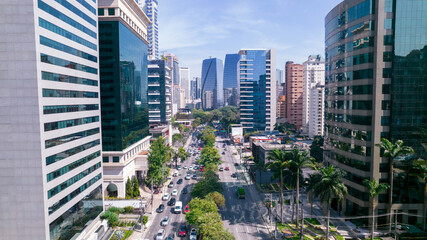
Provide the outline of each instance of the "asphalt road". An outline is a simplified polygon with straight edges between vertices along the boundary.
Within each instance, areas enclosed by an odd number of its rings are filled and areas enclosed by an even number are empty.
[[[219,137],[218,136],[216,145],[222,157],[223,162],[219,167],[230,167],[229,171],[224,170],[219,172],[220,180],[223,184],[224,188],[224,195],[226,202],[226,206],[220,212],[223,218],[224,227],[226,228],[235,236],[236,240],[269,239],[270,239],[268,232],[264,224],[265,224],[258,210],[257,204],[261,203],[258,193],[252,184],[246,182],[244,175],[245,173],[243,166],[234,166],[235,161],[232,153],[232,146],[225,143],[227,139]],[[245,199],[237,199],[237,188],[242,185],[245,189]],[[237,173],[237,178],[232,178],[231,173]]]

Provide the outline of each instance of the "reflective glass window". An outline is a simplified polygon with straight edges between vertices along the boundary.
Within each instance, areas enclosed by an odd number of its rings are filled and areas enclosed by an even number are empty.
[[[88,162],[100,156],[102,156],[101,155],[100,151],[96,151],[98,152],[93,153],[78,160],[65,166],[47,174],[47,182],[48,182],[67,173],[67,172],[71,171]]]
[[[68,98],[98,98],[98,93],[96,92],[73,91],[68,90],[48,89],[43,89],[43,97],[49,97]]]
[[[62,160],[66,158],[74,155],[83,151],[91,148],[100,144],[100,140],[94,140],[96,141],[89,142],[78,146],[67,150],[60,153],[56,154],[46,157],[46,165],[50,165],[51,164]]]
[[[385,19],[384,22],[384,29],[392,29],[392,21],[394,20],[390,19]]]
[[[41,62],[42,62],[59,66],[71,69],[73,69],[81,71],[90,73],[97,74],[98,70],[95,68],[91,67],[81,64],[73,62],[59,58],[51,56],[41,53]]]
[[[96,27],[96,21],[84,13],[76,7],[68,2],[69,1],[63,0],[54,0],[59,3],[66,8],[89,23],[95,27]],[[80,2],[85,2],[82,0],[80,0]],[[91,7],[90,4],[89,7]]]
[[[98,81],[90,79],[83,78],[72,76],[55,73],[42,71],[42,79],[45,80],[54,81],[71,83],[78,84],[82,84],[92,86],[98,86]]]
[[[99,120],[99,116],[95,116],[93,117],[80,118],[76,119],[68,120],[53,122],[45,123],[44,126],[44,131],[49,131],[59,129],[76,126],[89,123],[98,122]]]
[[[99,133],[99,128],[95,128],[93,129],[87,130],[59,137],[46,140],[45,141],[45,147],[46,149],[52,147],[60,145],[64,143],[70,142],[76,140],[89,136]]]
[[[95,56],[79,50],[63,44],[48,38],[44,37],[45,36],[40,36],[40,44],[53,48],[60,51],[74,55],[88,60],[93,62],[97,62],[97,57]]]
[[[100,16],[104,16],[104,8],[99,8],[98,11],[98,15]]]
[[[43,106],[43,114],[54,114],[58,113],[75,112],[84,111],[99,110],[99,105],[97,104],[90,104],[86,105],[68,105],[48,106]]]

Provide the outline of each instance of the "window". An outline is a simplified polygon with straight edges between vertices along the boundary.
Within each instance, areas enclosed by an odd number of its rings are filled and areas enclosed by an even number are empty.
[[[393,58],[393,53],[391,52],[384,52],[383,55],[383,61],[386,62],[392,62]]]
[[[383,78],[391,78],[392,76],[392,69],[390,68],[383,68]]]
[[[390,124],[390,117],[388,116],[382,116],[381,119],[381,126],[389,126]]]
[[[104,163],[108,163],[109,161],[109,157],[103,157],[103,161]]]
[[[104,16],[104,9],[103,8],[99,8],[98,11],[98,15],[100,16]]]
[[[50,97],[69,98],[98,98],[98,94],[97,92],[93,92],[73,91],[65,90],[51,89],[43,89],[43,97]]]
[[[108,15],[110,16],[114,16],[115,14],[115,8],[108,8]]]
[[[97,74],[98,72],[99,71],[95,68],[73,62],[59,58],[51,56],[41,53],[41,62],[43,62],[49,64],[55,65],[63,67],[77,70],[90,73]]]
[[[40,44],[47,46],[54,49],[80,57],[96,63],[97,61],[97,57],[93,55],[87,53],[74,48],[63,44],[48,38],[44,37],[45,36],[40,36]]]
[[[45,149],[56,146],[79,139],[89,136],[99,133],[99,128],[95,128],[93,129],[92,129],[75,133],[59,137],[51,139],[46,140],[45,143]]]
[[[384,28],[387,29],[392,29],[392,19],[385,19],[384,24]]]
[[[49,165],[62,160],[66,158],[74,155],[83,151],[91,148],[100,144],[100,140],[94,140],[96,141],[89,142],[73,148],[67,150],[50,156],[46,157],[46,165]]]
[[[48,182],[68,172],[73,170],[82,165],[100,156],[100,151],[96,151],[98,152],[93,153],[74,162],[68,165],[56,170],[55,171],[48,174],[47,175],[47,182]]]
[[[76,126],[89,123],[98,122],[99,120],[99,116],[93,116],[95,117],[90,117],[75,119],[61,121],[45,123],[44,125],[44,129],[45,131],[49,131],[59,129]]]
[[[391,85],[389,84],[383,84],[382,89],[382,93],[385,94],[390,94],[391,89]]]
[[[391,35],[385,35],[384,38],[384,45],[392,45],[393,43],[393,36]]]
[[[71,83],[78,84],[82,84],[92,86],[98,86],[98,81],[90,79],[82,78],[66,75],[48,72],[42,71],[42,79],[45,80],[54,81]]]
[[[118,163],[119,161],[119,157],[115,156],[113,158],[113,162]]]

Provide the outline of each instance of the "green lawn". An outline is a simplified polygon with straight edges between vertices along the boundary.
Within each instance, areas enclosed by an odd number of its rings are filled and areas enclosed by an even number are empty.
[[[304,219],[314,225],[320,225],[320,222],[315,218],[306,218]]]

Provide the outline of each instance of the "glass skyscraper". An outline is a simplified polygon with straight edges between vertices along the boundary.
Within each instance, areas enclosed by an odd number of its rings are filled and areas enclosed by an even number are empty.
[[[238,80],[238,63],[240,59],[240,55],[238,54],[226,54],[224,66],[224,76],[223,87],[224,89],[231,88],[238,88],[239,85]]]
[[[331,11],[325,18],[326,37],[325,41],[326,49],[325,123],[327,131],[326,135],[324,160],[348,172],[343,181],[347,185],[349,194],[341,206],[334,205],[336,209],[342,207],[343,213],[354,216],[371,214],[368,189],[362,184],[365,179],[388,183],[391,169],[389,159],[382,157],[382,153],[376,145],[382,137],[391,140],[403,140],[405,144],[414,148],[417,156],[425,156],[425,142],[420,131],[427,128],[427,88],[422,86],[427,83],[427,58],[427,2],[422,0],[364,0],[345,0]],[[390,204],[392,212],[396,211],[414,215],[397,215],[397,223],[421,224],[425,219],[416,216],[425,216],[425,199],[424,182],[412,174],[411,159],[401,159],[394,163],[394,182],[392,202],[389,201],[389,193],[385,192],[378,196],[377,214],[388,213]],[[358,224],[366,225],[370,219],[352,220]],[[379,218],[378,224],[384,224],[387,219]]]
[[[145,13],[149,19],[151,21],[150,22],[147,27],[147,40],[149,41],[148,48],[148,52],[150,56],[154,59],[159,59],[159,44],[158,31],[159,33],[158,24],[158,1],[156,0],[136,0],[142,8]]]
[[[276,101],[276,81],[275,50],[240,50],[238,54],[240,55],[240,60],[238,66],[239,71],[240,93],[240,121],[243,127],[247,131],[272,131],[276,122]]]
[[[202,68],[201,87],[202,109],[208,109],[207,107],[215,109],[222,107],[224,103],[223,84],[223,64],[222,60],[215,58],[211,58],[203,60]],[[212,92],[212,98],[209,98],[209,101],[213,101],[209,104],[205,104],[207,99],[206,100],[204,96],[207,94],[203,94],[207,91]]]
[[[2,189],[2,196],[0,200],[0,239],[16,240],[27,239],[53,240],[58,239],[91,239],[90,230],[100,228],[100,221],[95,221],[103,209],[103,197],[102,186],[100,105],[97,2],[91,1],[20,0],[22,1],[0,1],[0,7],[4,11],[0,14],[1,42],[1,69],[0,79],[2,83],[0,97],[1,107],[0,148],[2,153],[0,157],[0,185]]]

